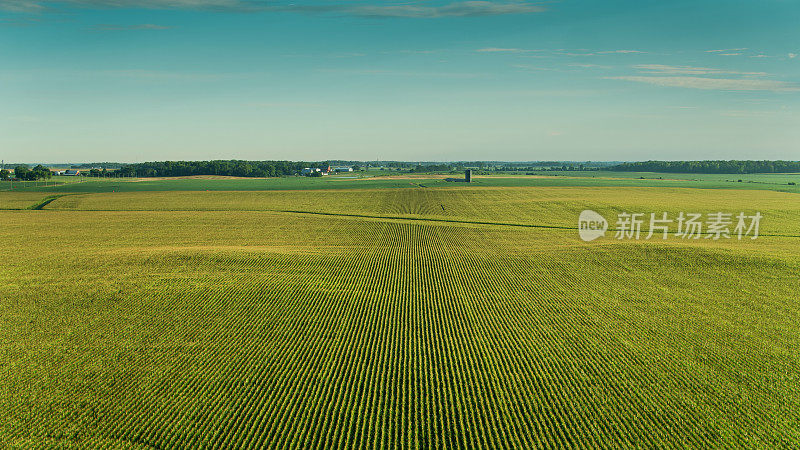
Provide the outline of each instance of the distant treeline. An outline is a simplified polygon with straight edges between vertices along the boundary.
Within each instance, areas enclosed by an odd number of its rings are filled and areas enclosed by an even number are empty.
[[[54,164],[54,166],[60,167],[69,166],[70,169],[89,169],[98,167],[102,168],[111,169],[116,169],[120,168],[124,164],[116,162],[93,162],[89,163],[83,163],[75,164],[77,163],[61,164]]]
[[[433,172],[446,172],[459,170],[461,167],[452,165],[445,164],[432,164],[428,165],[418,165],[410,169],[410,172],[414,173]]]
[[[275,177],[299,174],[304,167],[323,168],[330,166],[350,166],[357,170],[371,167],[370,162],[348,161],[296,162],[290,161],[254,161],[232,160],[216,160],[214,161],[167,161],[124,164],[116,171],[107,171],[103,169],[92,169],[88,176],[107,177],[127,176],[144,177],[166,177],[200,175],[214,175],[244,177]],[[474,162],[441,163],[423,162],[381,162],[381,168],[387,167],[393,170],[406,170],[412,172],[450,172],[463,171],[466,167],[489,171],[522,170],[595,170],[603,164],[581,163],[545,162],[533,165],[529,163],[496,163]]]
[[[195,175],[214,175],[244,177],[274,177],[298,174],[305,167],[328,167],[327,162],[323,163],[319,162],[315,163],[283,161],[251,161],[229,160],[219,160],[215,161],[173,161],[149,162],[123,165],[119,170],[117,176],[158,177],[188,176]]]
[[[289,161],[214,160],[210,161],[163,161],[125,164],[115,163],[102,163],[98,168],[94,167],[89,171],[81,170],[81,175],[96,177],[167,177],[201,175],[212,175],[246,177],[275,177],[297,175],[306,167],[324,169],[328,167],[347,166],[357,170],[377,170],[406,171],[414,173],[437,172],[459,172],[465,169],[477,169],[479,173],[518,171],[590,171],[604,170],[638,172],[728,174],[769,173],[800,173],[800,161],[761,161],[739,160],[614,162],[545,161],[525,162],[480,161],[438,162],[364,161],[348,161],[338,160],[313,162]],[[0,178],[7,179],[12,176],[25,180],[46,178],[50,175],[48,167],[39,165],[30,170],[27,165],[16,165],[13,171],[0,172]],[[85,169],[89,164],[71,165],[71,167]],[[51,164],[47,166],[64,167]]]
[[[654,161],[621,163],[608,169],[618,171],[645,172],[688,173],[713,174],[738,174],[761,173],[795,173],[800,172],[800,161],[763,161],[741,160],[708,160],[704,161]]]

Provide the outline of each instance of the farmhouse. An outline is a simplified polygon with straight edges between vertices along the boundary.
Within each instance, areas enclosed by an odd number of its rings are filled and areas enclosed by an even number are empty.
[[[304,175],[309,176],[315,173],[319,173],[322,175],[328,175],[330,171],[330,167],[329,167],[325,170],[318,168],[303,168],[301,171],[301,175]]]

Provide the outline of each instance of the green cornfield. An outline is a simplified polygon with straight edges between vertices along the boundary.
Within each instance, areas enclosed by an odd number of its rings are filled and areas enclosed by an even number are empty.
[[[389,448],[704,447],[798,448],[800,441],[800,207],[796,194],[782,192],[629,187],[446,187],[428,188],[238,192],[131,192],[69,194],[33,210],[0,210],[0,240],[4,254],[0,274],[0,446],[107,448]],[[757,240],[615,240],[612,233],[590,244],[579,239],[576,222],[582,209],[593,209],[610,218],[619,212],[738,211],[763,213],[762,234]],[[9,205],[35,204],[43,195],[0,193]]]

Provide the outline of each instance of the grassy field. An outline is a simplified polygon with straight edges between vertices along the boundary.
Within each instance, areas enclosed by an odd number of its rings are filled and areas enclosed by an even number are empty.
[[[253,191],[411,188],[425,187],[430,188],[468,187],[461,183],[444,182],[445,177],[463,177],[461,174],[440,175],[388,173],[382,176],[354,174],[316,178],[302,177],[258,178],[206,177],[189,177],[172,179],[154,178],[128,179],[106,179],[94,178],[78,180],[66,176],[43,187],[43,182],[15,183],[15,191],[51,193],[150,192],[159,191]],[[471,186],[490,187],[639,187],[756,190],[768,190],[800,194],[800,174],[753,174],[731,175],[701,174],[664,174],[629,172],[577,172],[538,172],[534,175],[476,175]],[[8,190],[8,182],[0,182],[0,192]]]
[[[346,180],[380,186],[247,192],[256,179],[226,190],[238,180],[177,180],[172,188],[156,189],[104,189],[0,193],[0,209],[42,208],[37,210],[0,211],[0,236],[6,252],[0,279],[0,446],[185,448],[198,446],[290,448],[437,447],[710,447],[797,448],[800,444],[800,223],[800,195],[769,190],[696,189],[658,185],[611,187],[603,185],[516,187],[451,185],[434,179]],[[762,212],[762,236],[755,240],[616,240],[609,236],[587,244],[578,238],[577,214],[588,207],[610,218],[618,212]]]

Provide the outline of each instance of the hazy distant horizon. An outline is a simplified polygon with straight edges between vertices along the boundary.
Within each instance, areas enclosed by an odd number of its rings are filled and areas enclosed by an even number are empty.
[[[800,139],[800,38],[796,24],[800,3],[776,0],[719,2],[678,0],[670,2],[626,0],[611,3],[571,0],[550,3],[440,0],[419,2],[321,1],[310,4],[240,0],[50,0],[0,0],[0,151],[6,160],[62,161],[65,155],[83,161],[143,161],[224,159],[321,161],[326,159],[440,161],[496,159],[508,161],[551,160],[614,160],[797,159]]]
[[[216,158],[207,160],[183,160],[167,159],[143,161],[57,161],[53,162],[39,161],[5,161],[1,164],[8,169],[18,164],[22,164],[30,166],[38,164],[49,166],[88,165],[92,164],[99,165],[122,165],[169,161],[174,162],[215,161],[242,161],[246,162],[269,161],[280,161],[314,163],[350,163],[383,164],[395,163],[412,164],[417,163],[422,165],[437,164],[466,164],[471,163],[494,164],[544,164],[548,163],[567,164],[586,164],[611,165],[623,163],[654,161],[708,161],[710,160],[690,159],[682,160],[678,159],[618,160],[487,160],[400,160],[355,160],[343,159],[305,160],[281,159],[265,160],[228,158]],[[783,161],[800,162],[800,158],[793,159],[747,159],[738,161]],[[714,161],[731,161],[734,159],[723,159]]]

